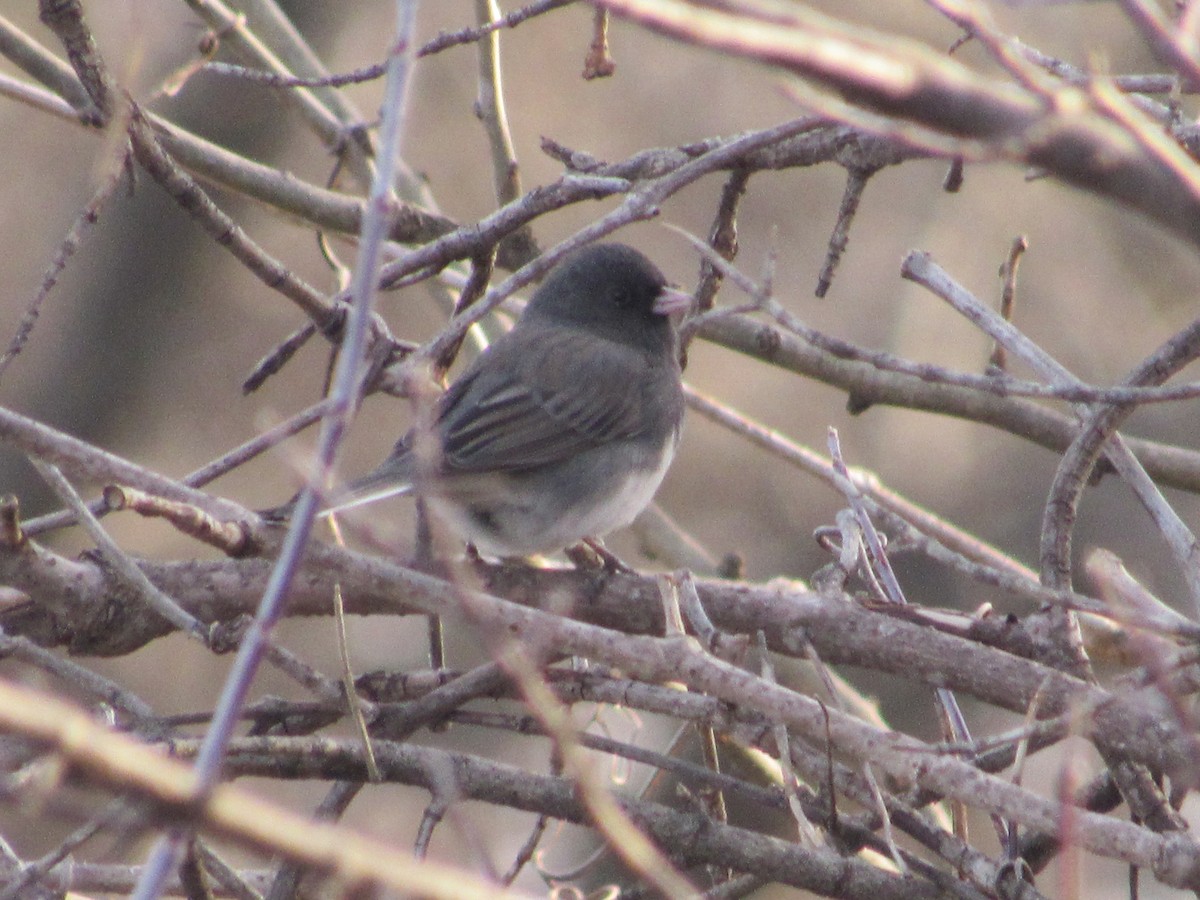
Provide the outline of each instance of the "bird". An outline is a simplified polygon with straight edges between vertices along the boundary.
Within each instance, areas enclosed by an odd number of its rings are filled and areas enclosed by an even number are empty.
[[[434,516],[481,554],[509,559],[559,551],[626,526],[649,504],[667,472],[680,438],[684,405],[676,324],[692,297],[669,284],[660,270],[640,251],[621,243],[599,243],[571,252],[550,272],[533,294],[514,326],[471,362],[435,402],[425,429],[411,428],[377,469],[354,481],[323,512],[332,514],[383,498],[412,492],[423,498]]]

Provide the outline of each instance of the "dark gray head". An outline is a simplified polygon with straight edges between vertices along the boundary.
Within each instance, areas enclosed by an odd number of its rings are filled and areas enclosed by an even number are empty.
[[[639,347],[652,353],[674,345],[674,332],[668,314],[679,308],[660,270],[640,252],[622,243],[592,244],[570,254],[549,274],[530,300],[522,318],[550,319],[557,323],[583,327],[600,337]]]

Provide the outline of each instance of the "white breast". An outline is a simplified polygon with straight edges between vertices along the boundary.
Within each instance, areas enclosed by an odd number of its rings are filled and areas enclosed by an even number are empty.
[[[433,494],[428,497],[430,507],[450,528],[487,555],[509,557],[559,551],[586,538],[600,537],[631,522],[648,505],[661,483],[674,455],[678,434],[671,434],[666,442],[661,460],[656,469],[631,468],[615,490],[593,502],[572,507],[564,513],[553,514],[551,510],[558,502],[551,495],[533,496],[515,485],[496,494],[488,505],[492,514],[491,528],[484,528],[470,516],[462,504]]]
[[[566,546],[587,537],[600,537],[614,530],[629,525],[650,502],[663,480],[673,458],[678,437],[672,435],[667,441],[660,465],[656,469],[630,472],[621,485],[606,501],[559,520],[561,535],[571,535],[557,547]]]

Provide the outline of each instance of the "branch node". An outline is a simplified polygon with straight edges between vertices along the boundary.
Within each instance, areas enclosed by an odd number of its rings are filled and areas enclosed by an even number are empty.
[[[9,494],[0,498],[0,547],[12,550],[20,550],[27,542],[27,538],[21,527],[19,501],[15,495]]]
[[[222,521],[191,504],[171,500],[144,492],[128,486],[108,485],[103,489],[103,499],[109,511],[130,510],[144,516],[163,518],[183,533],[220,550],[229,557],[238,557],[247,553],[253,545],[250,531],[244,523],[233,521]]]
[[[585,61],[582,77],[586,80],[592,80],[597,78],[610,77],[615,71],[615,62],[610,55],[608,39],[608,11],[602,8],[597,8],[594,13],[593,24],[593,35]]]

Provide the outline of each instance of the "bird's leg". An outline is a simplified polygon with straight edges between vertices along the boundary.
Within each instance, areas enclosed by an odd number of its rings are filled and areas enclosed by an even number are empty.
[[[584,538],[581,542],[564,550],[565,554],[578,569],[593,569],[600,568],[609,574],[635,574],[635,570],[626,564],[612,552],[607,550],[598,538]]]

